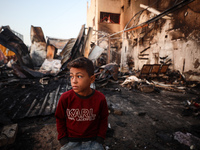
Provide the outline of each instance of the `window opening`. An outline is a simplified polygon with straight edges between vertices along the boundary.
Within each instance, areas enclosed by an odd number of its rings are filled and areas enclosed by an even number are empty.
[[[100,15],[100,22],[111,23],[118,23],[119,25],[120,21],[120,14],[111,13],[101,12]]]

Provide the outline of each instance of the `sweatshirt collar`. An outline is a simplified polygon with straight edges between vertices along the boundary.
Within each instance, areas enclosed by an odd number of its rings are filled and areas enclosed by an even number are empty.
[[[82,96],[75,92],[75,93],[79,98],[83,99],[87,99],[94,95],[95,91],[96,90],[92,89],[92,93],[90,95],[86,96]]]

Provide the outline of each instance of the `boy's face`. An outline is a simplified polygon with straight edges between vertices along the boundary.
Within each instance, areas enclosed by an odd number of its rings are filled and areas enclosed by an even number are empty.
[[[89,76],[85,69],[79,68],[73,68],[73,66],[70,70],[70,77],[72,88],[75,92],[82,96],[86,96],[90,94],[91,94],[90,84],[94,82],[95,78],[95,76],[94,75],[90,77]]]

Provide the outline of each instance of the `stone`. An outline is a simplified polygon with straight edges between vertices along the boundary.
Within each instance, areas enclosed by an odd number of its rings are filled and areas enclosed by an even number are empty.
[[[154,90],[154,86],[150,85],[141,85],[138,87],[140,90],[141,91],[147,93],[153,92]]]
[[[117,115],[122,115],[124,113],[122,111],[118,110],[114,110],[114,114]]]
[[[18,128],[18,124],[10,124],[12,125],[8,125],[4,126],[1,132],[0,137],[0,147],[3,146],[11,144],[15,142],[15,139],[17,134]]]

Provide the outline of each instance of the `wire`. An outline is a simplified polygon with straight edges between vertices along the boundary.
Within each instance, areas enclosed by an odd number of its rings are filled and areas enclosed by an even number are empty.
[[[134,18],[136,15],[141,14],[139,16],[143,13],[143,11],[147,10],[147,9],[157,3],[159,0],[158,0],[152,4],[145,9],[142,10],[135,14],[130,20],[127,24],[124,29],[126,29],[129,24]],[[131,26],[132,27],[134,24]],[[138,18],[139,18],[140,17],[138,17]]]

